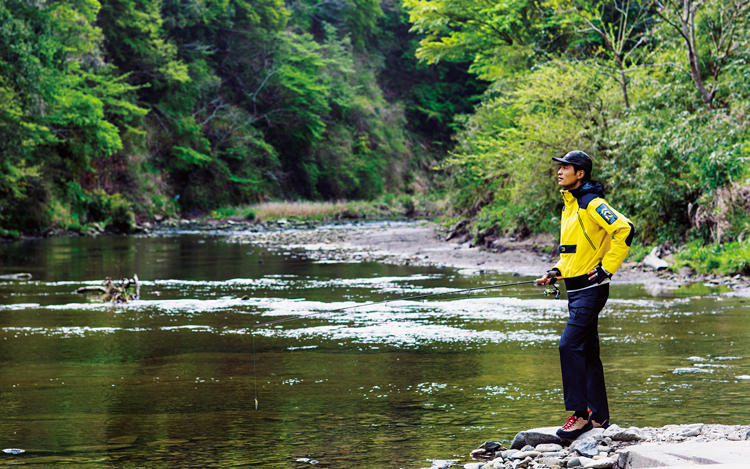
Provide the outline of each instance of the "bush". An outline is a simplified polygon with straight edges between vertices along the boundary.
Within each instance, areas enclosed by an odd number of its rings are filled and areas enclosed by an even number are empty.
[[[85,190],[77,183],[71,182],[67,184],[68,194],[72,207],[70,219],[73,221],[67,225],[74,228],[78,226],[82,230],[85,225],[94,224],[102,225],[108,231],[119,233],[130,233],[135,226],[135,219],[131,203],[127,200],[120,193],[108,194],[102,189],[96,189],[90,192]]]
[[[721,243],[713,243],[706,245],[696,240],[685,245],[675,256],[676,261],[672,269],[677,270],[684,266],[689,266],[697,272],[702,274],[711,273],[717,273],[723,275],[732,275],[737,274],[750,275],[750,240]]]

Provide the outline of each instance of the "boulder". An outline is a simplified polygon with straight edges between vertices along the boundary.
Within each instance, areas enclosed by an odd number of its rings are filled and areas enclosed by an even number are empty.
[[[556,434],[558,427],[542,427],[519,432],[514,438],[510,449],[520,449],[527,445],[535,446],[542,444],[554,443],[562,446],[563,442]]]
[[[714,441],[706,442],[664,443],[665,442],[643,443],[631,446],[621,451],[620,467],[641,468],[663,466],[686,466],[715,464],[732,465],[736,467],[747,467],[747,462],[750,458],[750,444],[744,441],[737,442],[729,441]]]

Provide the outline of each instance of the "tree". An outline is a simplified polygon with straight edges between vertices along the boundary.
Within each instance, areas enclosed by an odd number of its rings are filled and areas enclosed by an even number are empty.
[[[652,14],[650,10],[655,0],[620,0],[616,1],[602,0],[595,1],[583,0],[553,0],[548,3],[560,13],[570,15],[570,20],[574,25],[583,24],[586,31],[594,32],[601,42],[601,51],[612,58],[615,64],[616,71],[616,78],[621,88],[625,107],[630,109],[630,100],[628,90],[628,70],[633,64],[634,53],[646,41],[649,22]]]
[[[540,0],[404,0],[414,31],[424,35],[417,52],[417,57],[431,64],[443,60],[472,63],[471,70],[483,79],[491,81],[528,68],[537,46],[554,47],[551,31],[556,27],[554,18],[550,9],[542,7]]]
[[[710,110],[715,108],[714,98],[720,85],[720,74],[729,61],[735,57],[744,53],[743,45],[747,45],[748,25],[750,18],[750,0],[656,0],[657,12],[664,22],[673,28],[683,38],[688,61],[688,72],[694,83],[706,108]],[[711,83],[707,85],[704,67],[707,67],[711,78]]]

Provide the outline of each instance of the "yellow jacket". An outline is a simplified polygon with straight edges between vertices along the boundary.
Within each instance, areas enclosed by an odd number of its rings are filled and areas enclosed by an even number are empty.
[[[573,191],[561,190],[564,205],[561,217],[560,259],[555,266],[561,273],[562,277],[571,279],[581,276],[601,265],[608,273],[616,273],[629,251],[635,231],[633,224],[623,215],[610,207],[603,198],[603,188],[599,182],[587,181]],[[584,286],[579,282],[575,282],[576,287]]]

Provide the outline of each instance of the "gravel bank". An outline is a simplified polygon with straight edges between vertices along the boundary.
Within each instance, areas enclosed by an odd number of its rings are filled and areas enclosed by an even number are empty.
[[[373,261],[403,265],[419,265],[458,268],[466,273],[499,272],[526,276],[539,275],[554,264],[555,258],[544,251],[556,243],[552,236],[528,238],[524,240],[502,239],[495,242],[492,250],[477,247],[468,242],[457,242],[448,240],[438,224],[427,221],[384,221],[317,225],[280,223],[268,226],[243,229],[235,225],[218,227],[235,231],[229,241],[251,244],[272,249],[302,249],[311,258],[325,262],[344,262]],[[682,285],[699,282],[714,286],[725,286],[729,295],[750,297],[750,279],[739,276],[728,278],[676,274],[665,270],[656,270],[641,263],[626,262],[613,278],[613,283],[641,284],[654,296],[668,295],[670,291]]]
[[[539,428],[519,432],[507,450],[498,442],[486,442],[471,453],[471,458],[482,462],[441,461],[437,465],[433,462],[432,469],[456,466],[466,469],[545,469],[571,468],[594,469],[632,469],[652,467],[689,466],[716,464],[745,467],[750,459],[750,425],[728,425],[695,423],[687,425],[668,425],[660,428],[648,427],[630,427],[626,429],[613,425],[606,429],[598,428],[585,433],[573,442],[562,441],[555,435],[556,427]]]

